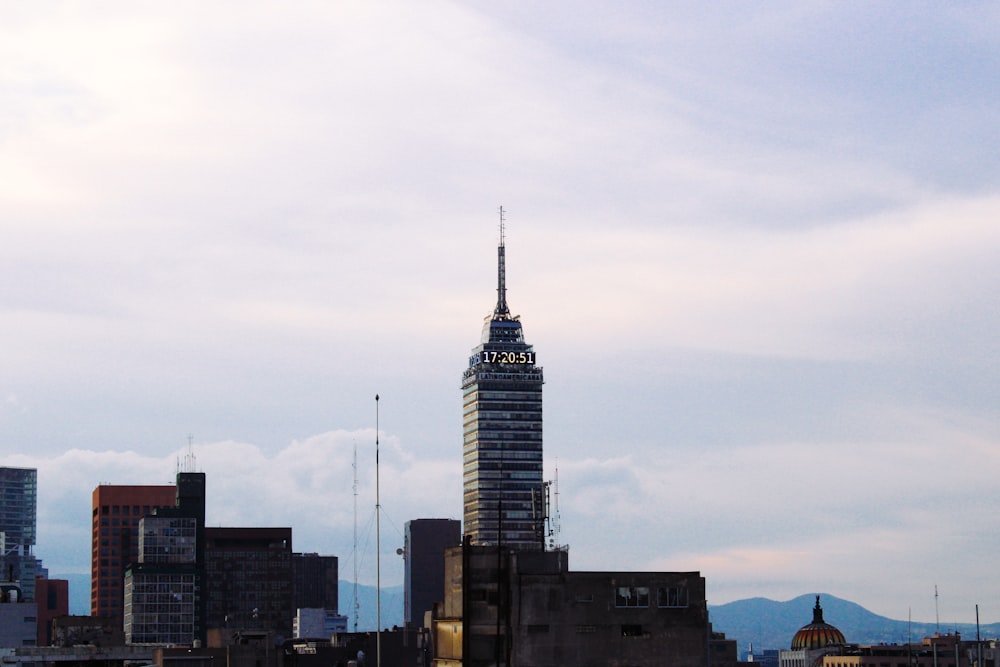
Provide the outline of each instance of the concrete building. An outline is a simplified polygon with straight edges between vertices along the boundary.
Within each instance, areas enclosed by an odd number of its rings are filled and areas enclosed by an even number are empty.
[[[292,529],[288,527],[266,528],[220,528],[210,527],[205,529],[205,576],[204,593],[206,597],[205,621],[209,630],[218,629],[225,633],[240,630],[270,631],[278,642],[292,637],[293,605],[292,562]]]
[[[300,608],[296,609],[295,617],[293,621],[293,638],[297,639],[310,638],[324,638],[328,639],[335,634],[347,632],[347,617],[340,615],[334,610],[319,608]]]
[[[0,467],[0,565],[2,569],[0,580],[18,584],[21,600],[35,600],[35,578],[40,569],[40,562],[35,558],[37,503],[37,470],[33,468]]]
[[[526,343],[519,317],[511,314],[506,298],[505,251],[503,232],[503,212],[501,208],[501,233],[498,251],[497,305],[484,322],[480,344],[473,349],[462,379],[463,405],[463,438],[464,532],[475,545],[500,545],[512,549],[542,550],[544,543],[545,504],[543,477],[542,406],[543,372],[532,346]]]
[[[407,627],[424,625],[424,616],[433,609],[434,603],[444,601],[444,555],[447,548],[461,545],[461,522],[453,519],[415,519],[407,522],[405,526],[403,554],[405,560],[404,571],[404,621]]]
[[[125,645],[123,630],[112,618],[92,616],[63,616],[52,620],[53,634],[52,646],[64,648],[79,646],[87,646],[101,648],[121,647]]]
[[[51,646],[53,641],[53,620],[69,615],[69,581],[60,579],[50,579],[38,577],[35,584],[37,615],[37,629],[36,646]]]
[[[1000,651],[995,640],[972,641],[964,640],[957,634],[930,636],[917,643],[886,645],[848,645],[838,654],[825,655],[816,663],[817,667],[977,667],[994,667],[1000,663]]]
[[[140,486],[136,485],[100,485],[92,493],[92,559],[91,582],[91,615],[113,619],[119,628],[123,626],[124,592],[124,573],[127,566],[138,559],[139,531],[139,521],[158,508],[176,507],[177,489],[175,485]]]
[[[537,552],[467,546],[447,550],[444,603],[436,608],[432,629],[433,663],[437,667],[503,665],[573,665],[577,667],[620,665],[670,665],[674,667],[700,667],[736,664],[736,645],[712,633],[706,604],[704,579],[696,572],[570,572],[566,551]],[[714,640],[725,651],[709,652]]]
[[[7,585],[0,588],[0,645],[0,649],[8,651],[23,647],[36,647],[37,635],[37,607],[35,601],[23,601],[18,598],[19,594],[13,586]]]

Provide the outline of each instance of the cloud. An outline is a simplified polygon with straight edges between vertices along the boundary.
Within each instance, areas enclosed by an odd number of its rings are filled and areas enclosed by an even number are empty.
[[[355,503],[364,539],[373,540],[372,518],[375,505],[374,430],[327,432],[292,442],[270,455],[255,445],[233,441],[206,443],[158,457],[129,452],[70,450],[50,458],[26,454],[0,457],[0,464],[39,469],[39,542],[36,551],[53,572],[89,572],[90,494],[101,484],[172,484],[177,470],[192,468],[207,473],[206,526],[292,526],[295,550],[331,553],[345,560],[352,557]],[[379,473],[387,555],[391,556],[397,543],[401,544],[405,521],[426,516],[456,518],[461,512],[460,466],[454,461],[420,460],[401,449],[398,438],[382,434]],[[386,571],[401,578],[401,567],[396,558],[386,558],[394,568]],[[374,562],[373,548],[367,567]]]

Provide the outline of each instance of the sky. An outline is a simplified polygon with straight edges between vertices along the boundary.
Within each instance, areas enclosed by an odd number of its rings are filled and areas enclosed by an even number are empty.
[[[89,572],[90,495],[98,484],[169,484],[182,466],[206,472],[208,526],[292,525],[294,549],[340,555],[341,578],[401,584],[404,522],[414,518],[461,517],[461,373],[495,302],[499,207],[506,211],[507,296],[545,372],[545,471],[558,490],[558,544],[568,545],[572,570],[699,570],[711,605],[757,596],[780,600],[822,590],[896,619],[951,622],[1000,621],[1000,519],[1000,169],[996,124],[1000,104],[1000,8],[993,3],[493,2],[98,2],[0,4],[0,464],[39,470],[38,553],[51,573]],[[382,554],[375,558],[376,484]]]

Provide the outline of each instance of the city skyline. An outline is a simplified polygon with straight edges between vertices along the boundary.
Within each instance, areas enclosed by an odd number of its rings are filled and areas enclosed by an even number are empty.
[[[90,493],[100,484],[169,484],[187,455],[207,474],[207,526],[292,526],[297,550],[337,555],[345,579],[351,571],[356,449],[362,580],[374,582],[373,543],[375,399],[380,394],[383,583],[401,583],[403,526],[408,519],[462,517],[461,379],[471,345],[495,302],[497,207],[505,208],[509,299],[545,369],[545,480],[559,479],[560,532],[574,570],[699,570],[711,605],[757,596],[781,600],[822,590],[893,618],[933,619],[937,585],[941,621],[997,621],[995,478],[1000,465],[1000,224],[1000,165],[992,141],[1000,60],[999,10],[992,6],[839,3],[780,6],[620,3],[493,4],[431,1],[280,7],[263,3],[158,7],[9,4],[0,9],[0,245],[3,370],[0,374],[0,465],[38,469],[37,555],[53,575],[89,571]]]

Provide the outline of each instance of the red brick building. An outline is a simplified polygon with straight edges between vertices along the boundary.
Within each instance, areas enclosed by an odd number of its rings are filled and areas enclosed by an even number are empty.
[[[154,508],[176,507],[176,485],[101,485],[95,488],[92,498],[92,540],[91,615],[116,619],[117,626],[121,628],[124,603],[123,574],[128,564],[138,558],[138,531],[140,518],[151,513]]]

